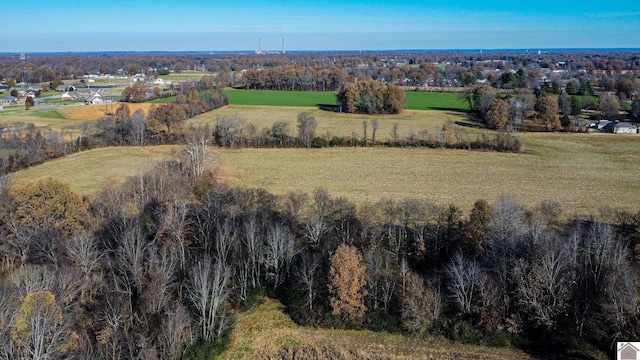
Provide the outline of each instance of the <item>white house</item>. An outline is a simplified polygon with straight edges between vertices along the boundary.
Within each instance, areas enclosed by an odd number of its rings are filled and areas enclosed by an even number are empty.
[[[85,104],[90,105],[92,105],[103,104],[104,102],[100,94],[98,93],[96,93],[92,95],[85,100]]]
[[[601,129],[602,131],[617,134],[636,134],[638,131],[637,126],[626,122],[612,121],[605,126]]]
[[[77,96],[75,96],[69,93],[70,92],[65,92],[61,97],[62,100],[65,101],[69,101],[77,99]]]

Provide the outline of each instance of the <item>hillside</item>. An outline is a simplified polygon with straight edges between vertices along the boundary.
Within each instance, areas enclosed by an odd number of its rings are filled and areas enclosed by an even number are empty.
[[[221,355],[219,359],[398,359],[535,359],[524,353],[516,350],[455,344],[440,338],[432,338],[425,340],[418,340],[395,334],[348,330],[319,329],[297,326],[282,310],[284,306],[274,299],[264,298],[262,303],[249,311],[238,315],[236,324],[230,336],[230,341],[226,350]]]

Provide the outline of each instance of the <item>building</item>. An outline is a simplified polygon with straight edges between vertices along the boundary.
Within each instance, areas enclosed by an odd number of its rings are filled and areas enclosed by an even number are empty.
[[[7,96],[1,99],[0,98],[0,103],[3,104],[17,104],[18,98],[13,96]]]
[[[600,130],[607,132],[618,134],[637,134],[638,130],[637,126],[626,122],[612,121],[607,124]]]
[[[65,92],[61,97],[61,99],[64,101],[68,101],[75,100],[79,97],[73,93],[69,92]]]

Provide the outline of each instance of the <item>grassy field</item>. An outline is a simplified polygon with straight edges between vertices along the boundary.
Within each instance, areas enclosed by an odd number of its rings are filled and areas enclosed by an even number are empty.
[[[231,116],[237,114],[259,129],[266,128],[270,129],[274,122],[281,121],[289,123],[289,134],[295,136],[297,132],[297,115],[302,112],[308,112],[316,118],[318,124],[316,134],[323,137],[344,136],[350,136],[354,135],[359,138],[363,136],[363,121],[369,122],[368,134],[371,138],[371,130],[370,120],[379,119],[379,128],[376,135],[376,139],[382,141],[391,138],[393,124],[398,123],[400,136],[405,136],[426,129],[441,129],[444,124],[451,122],[456,122],[468,125],[473,125],[468,119],[467,114],[450,111],[405,111],[401,114],[379,116],[339,113],[321,110],[316,107],[288,107],[231,105],[201,115],[191,121],[198,121],[202,124],[215,125],[216,118],[220,116]],[[481,130],[466,126],[466,132],[474,138]]]
[[[384,197],[401,198],[410,196],[428,199],[441,204],[455,204],[467,211],[478,197],[493,201],[503,193],[509,193],[528,206],[534,206],[545,200],[553,200],[562,204],[568,214],[595,214],[603,206],[640,211],[640,180],[637,176],[640,165],[640,136],[604,134],[522,133],[523,153],[513,154],[435,149],[365,148],[309,149],[256,149],[234,150],[218,149],[224,175],[232,184],[260,187],[279,194],[294,190],[309,191],[317,187],[326,187],[333,195],[345,196],[357,202],[374,201]],[[344,114],[320,110],[316,107],[292,107],[232,105],[198,116],[194,121],[213,126],[217,117],[239,114],[257,129],[270,128],[275,121],[288,121],[290,135],[296,135],[296,117],[302,111],[310,112],[318,121],[317,135],[330,138],[334,136],[362,136],[362,122],[378,118],[380,125],[376,137],[380,141],[391,138],[393,124],[397,122],[401,137],[424,130],[440,130],[444,126],[463,128],[470,140],[486,130],[474,128],[468,114],[454,111],[408,110],[399,115],[375,116]],[[55,167],[65,168],[63,181],[80,184],[87,182],[83,194],[95,192],[113,170],[119,178],[130,169],[139,170],[128,165],[127,154],[117,149],[101,149],[96,156],[114,151],[121,159],[105,171],[103,167],[96,168],[100,175],[81,173],[74,169],[92,169],[83,162],[100,164],[103,159],[91,160],[91,152],[56,160]],[[104,114],[105,105],[63,108],[59,111],[11,109],[0,112],[0,123],[10,120],[35,123],[45,127],[77,126],[83,120],[97,119]],[[138,108],[148,109],[152,104],[130,104],[132,111]],[[22,180],[32,175],[15,175]],[[119,164],[127,164],[122,170]],[[132,154],[136,160],[141,156]]]
[[[614,140],[608,135],[571,135],[556,139],[554,135],[530,134],[523,137],[527,153],[517,154],[430,149],[372,148],[298,149],[270,149],[216,150],[221,164],[220,177],[235,185],[261,187],[278,194],[294,191],[309,191],[317,187],[326,187],[334,196],[345,196],[359,203],[387,198],[420,197],[443,205],[455,204],[464,210],[469,210],[476,199],[484,198],[492,202],[503,193],[510,193],[527,206],[535,206],[545,199],[561,203],[567,216],[595,214],[604,206],[640,211],[640,193],[637,189],[640,183],[636,173],[640,166],[640,138],[624,136]],[[34,180],[50,176],[69,183],[76,192],[91,197],[106,183],[123,179],[151,168],[156,161],[172,155],[179,148],[168,146],[140,148],[108,148],[89,151],[54,160],[13,174],[12,179],[17,182]]]
[[[290,106],[317,107],[320,105],[336,105],[336,98],[335,93],[329,92],[276,91],[258,90],[245,90],[229,89],[225,90],[229,96],[229,104],[234,105],[275,106]],[[468,106],[465,102],[458,100],[458,94],[454,93],[412,92],[406,92],[406,110],[451,110],[464,111],[468,110]]]
[[[4,110],[0,111],[0,125],[4,124],[23,123],[27,124],[32,122],[36,127],[43,128],[50,128],[57,129],[71,127],[77,125],[77,121],[68,118],[56,110],[44,110],[36,108],[25,110],[24,105],[13,106],[5,107]]]
[[[336,95],[332,92],[313,92],[291,91],[252,90],[248,90],[226,89],[225,91],[229,97],[229,104],[235,105],[282,106],[288,106],[317,107],[322,104],[329,105],[336,105]]]
[[[107,112],[115,112],[120,105],[119,103],[114,103],[110,105],[92,105],[86,106],[66,107],[57,110],[65,117],[72,120],[94,121],[106,115]],[[154,104],[146,103],[127,103],[131,113],[133,114],[136,110],[141,109],[147,114],[149,110]]]
[[[562,205],[567,215],[578,214],[583,215],[596,214],[604,206],[635,211],[640,211],[640,180],[637,175],[640,168],[640,137],[634,136],[615,137],[608,134],[569,135],[565,134],[526,134],[522,137],[525,153],[520,154],[433,149],[370,148],[276,149],[218,150],[224,175],[233,183],[245,186],[261,187],[278,194],[294,191],[307,191],[319,187],[325,187],[334,195],[347,197],[359,203],[386,198],[416,197],[430,200],[442,205],[454,204],[468,211],[476,199],[483,198],[493,203],[501,194],[508,193],[524,204],[534,206],[545,200],[556,201]]]
[[[98,193],[106,184],[123,181],[125,178],[143,173],[152,169],[157,162],[172,156],[180,148],[173,146],[161,146],[157,147],[126,147],[97,149],[78,153],[62,158],[57,159],[14,173],[10,177],[13,182],[35,181],[41,179],[51,177],[70,184],[71,188],[79,194],[90,197]]]
[[[466,111],[470,110],[467,102],[459,100],[457,93],[420,92],[405,92],[406,99],[407,103],[405,107],[406,110],[445,110]]]
[[[423,340],[409,338],[396,334],[349,330],[320,329],[297,326],[289,317],[282,312],[283,306],[279,302],[266,298],[261,304],[246,312],[239,314],[230,338],[230,342],[227,348],[218,358],[223,359],[265,359],[269,358],[342,359],[456,359],[534,359],[528,355],[516,350],[456,344],[440,338],[430,338]]]

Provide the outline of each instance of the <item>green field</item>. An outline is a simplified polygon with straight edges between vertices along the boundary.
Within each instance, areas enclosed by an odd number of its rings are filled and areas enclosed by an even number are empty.
[[[331,92],[276,91],[264,90],[248,90],[228,89],[226,91],[229,97],[229,104],[234,105],[273,106],[308,107],[317,107],[320,105],[336,105],[336,98],[335,93]],[[468,111],[468,106],[465,102],[458,100],[458,93],[414,92],[405,92],[407,104],[404,109],[411,110],[445,110]]]
[[[336,105],[336,94],[332,92],[314,92],[292,91],[253,90],[248,90],[228,89],[224,91],[229,95],[229,103],[232,105],[252,105],[306,107],[317,107],[322,104],[331,105]]]
[[[457,93],[420,92],[405,92],[407,103],[405,107],[406,110],[445,110],[468,111],[469,109],[468,103],[459,100]]]

